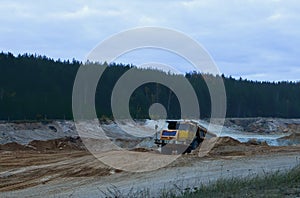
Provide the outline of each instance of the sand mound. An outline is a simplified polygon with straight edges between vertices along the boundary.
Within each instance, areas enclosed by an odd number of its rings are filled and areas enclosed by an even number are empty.
[[[300,133],[292,133],[291,135],[285,136],[279,139],[289,139],[292,140],[290,139],[300,140]]]
[[[295,133],[292,133],[291,135],[283,137],[278,139],[279,142],[284,142],[286,146],[287,145],[299,145],[300,143],[300,135],[299,131],[298,133],[293,132]]]
[[[31,141],[28,145],[34,148],[39,151],[47,151],[66,150],[81,150],[85,149],[85,148],[80,137],[72,138],[74,137],[67,137],[58,139],[43,141],[35,140]]]
[[[260,143],[254,140],[250,140],[252,141],[246,143],[242,143],[230,137],[213,137],[215,138],[206,139],[197,150],[198,154],[199,157],[208,156],[238,156],[249,155],[255,153],[264,152],[269,146],[265,143]]]
[[[62,138],[51,140],[47,140],[43,141],[39,140],[35,140],[31,141],[28,145],[24,145],[14,142],[9,143],[0,145],[0,150],[7,151],[20,151],[27,150],[44,151],[48,151],[69,150],[85,150],[85,148],[80,137],[72,138],[74,137],[64,137],[66,138]]]
[[[244,144],[240,142],[239,141],[234,139],[230,137],[219,137],[215,145],[215,147],[218,146],[236,146]]]
[[[32,150],[32,148],[25,145],[22,145],[15,142],[12,142],[4,144],[1,145],[0,143],[0,150],[7,151],[25,150]]]
[[[284,133],[288,132],[299,131],[300,127],[300,120],[298,119],[290,119],[268,118],[227,118],[225,122],[225,126],[231,128],[241,131],[254,133],[265,134],[269,134]]]

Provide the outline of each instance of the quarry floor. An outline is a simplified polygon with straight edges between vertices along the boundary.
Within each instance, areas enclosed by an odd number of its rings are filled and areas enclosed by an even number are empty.
[[[158,196],[165,190],[171,189],[180,191],[188,187],[191,188],[204,184],[208,184],[221,178],[244,177],[267,174],[267,173],[277,171],[285,171],[294,167],[300,163],[300,146],[287,146],[285,147],[272,147],[264,148],[264,152],[255,153],[240,155],[232,152],[222,155],[209,155],[201,158],[196,155],[183,155],[173,162],[165,167],[152,171],[138,173],[122,171],[105,165],[87,151],[78,151],[74,150],[45,152],[37,151],[1,151],[0,156],[0,197],[100,197],[120,195],[142,195],[143,192],[152,197]]]
[[[300,119],[248,118],[250,119],[227,119],[222,132],[216,139],[212,138],[202,143],[201,147],[192,154],[179,156],[175,161],[172,156],[160,155],[153,151],[153,130],[155,125],[164,126],[166,121],[153,121],[149,120],[141,124],[123,122],[120,126],[111,122],[99,127],[99,123],[94,121],[80,123],[75,126],[72,121],[22,122],[0,122],[0,197],[117,197],[158,197],[165,192],[181,193],[184,189],[209,184],[221,178],[225,179],[247,177],[267,174],[276,171],[286,171],[300,164]],[[140,132],[148,136],[138,145],[137,149],[128,151],[116,150],[107,143],[107,139],[89,140],[102,131],[114,142],[126,148],[136,144],[137,139],[130,139],[125,131],[132,132],[131,137]],[[102,153],[91,154],[90,151],[100,149]],[[205,126],[209,124],[204,121],[198,121]],[[83,136],[77,132],[81,130],[84,132]],[[111,167],[102,162],[110,162]],[[84,145],[82,137],[87,138]],[[148,170],[141,172],[135,172],[139,170]],[[90,145],[89,150],[85,148]]]

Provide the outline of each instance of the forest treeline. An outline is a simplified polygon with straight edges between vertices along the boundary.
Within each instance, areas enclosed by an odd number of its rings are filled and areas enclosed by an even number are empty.
[[[72,91],[75,77],[79,68],[82,63],[74,59],[71,61],[54,60],[45,56],[26,54],[15,56],[10,53],[1,53],[0,54],[0,120],[22,120],[51,119],[72,119]],[[222,78],[226,89],[227,101],[227,117],[269,117],[300,118],[300,83],[292,82],[261,82],[238,79],[223,76],[215,76],[193,72],[182,75],[168,74],[161,71],[154,71],[161,75],[171,76],[174,80],[185,77],[192,85],[197,95],[201,112],[201,117],[206,118],[210,117],[210,97],[204,77],[212,81],[217,78]],[[179,102],[175,94],[166,86],[156,83],[147,83],[137,88],[131,96],[129,106],[132,117],[141,119],[145,118],[149,118],[148,111],[150,106],[154,103],[162,103],[167,111],[168,118],[180,118],[180,107]],[[148,69],[138,69],[131,65],[98,63],[96,64],[100,67],[107,67],[104,72],[99,81],[95,98],[97,115],[100,118],[113,118],[111,110],[111,94],[116,82],[124,73],[130,69],[135,69],[139,72],[148,72]]]

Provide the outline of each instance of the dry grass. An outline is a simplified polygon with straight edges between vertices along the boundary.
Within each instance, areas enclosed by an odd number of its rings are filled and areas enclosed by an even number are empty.
[[[279,197],[277,198],[286,197],[300,197],[300,166],[299,166],[288,172],[282,172],[278,171],[274,173],[266,173],[261,176],[257,176],[249,178],[243,178],[221,179],[217,181],[207,185],[203,185],[199,184],[199,188],[189,189],[191,188],[181,189],[175,185],[173,189],[165,189],[161,190],[160,197],[165,198],[195,198],[202,197],[200,198],[223,197],[229,198],[242,197],[254,197],[252,198],[261,197]],[[149,189],[143,189],[137,190],[131,189],[129,193],[124,194],[115,186],[110,187],[105,192],[100,190],[101,194],[105,197],[153,197],[149,191]]]
[[[203,185],[196,189],[193,189],[194,193],[190,190],[186,191],[181,197],[183,198],[204,197],[264,197],[300,197],[300,166],[299,166],[286,173],[279,172],[271,173],[267,173],[262,176],[257,176],[253,178],[249,178],[239,179],[234,178],[229,180],[221,179],[216,182],[209,185]]]

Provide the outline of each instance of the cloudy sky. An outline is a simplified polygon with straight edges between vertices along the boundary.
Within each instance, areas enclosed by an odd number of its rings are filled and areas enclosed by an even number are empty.
[[[238,78],[241,77],[254,80],[261,80],[278,81],[283,80],[300,81],[300,2],[296,0],[215,0],[181,1],[172,0],[160,1],[89,1],[83,0],[79,1],[71,0],[47,1],[30,0],[24,1],[0,0],[0,51],[16,53],[34,53],[48,56],[54,58],[84,60],[87,55],[97,44],[113,34],[131,28],[147,26],[156,26],[169,28],[183,32],[203,45],[211,55],[222,73]],[[141,57],[132,56],[119,60],[127,63],[140,64]],[[161,60],[161,53],[152,52],[150,58]]]

